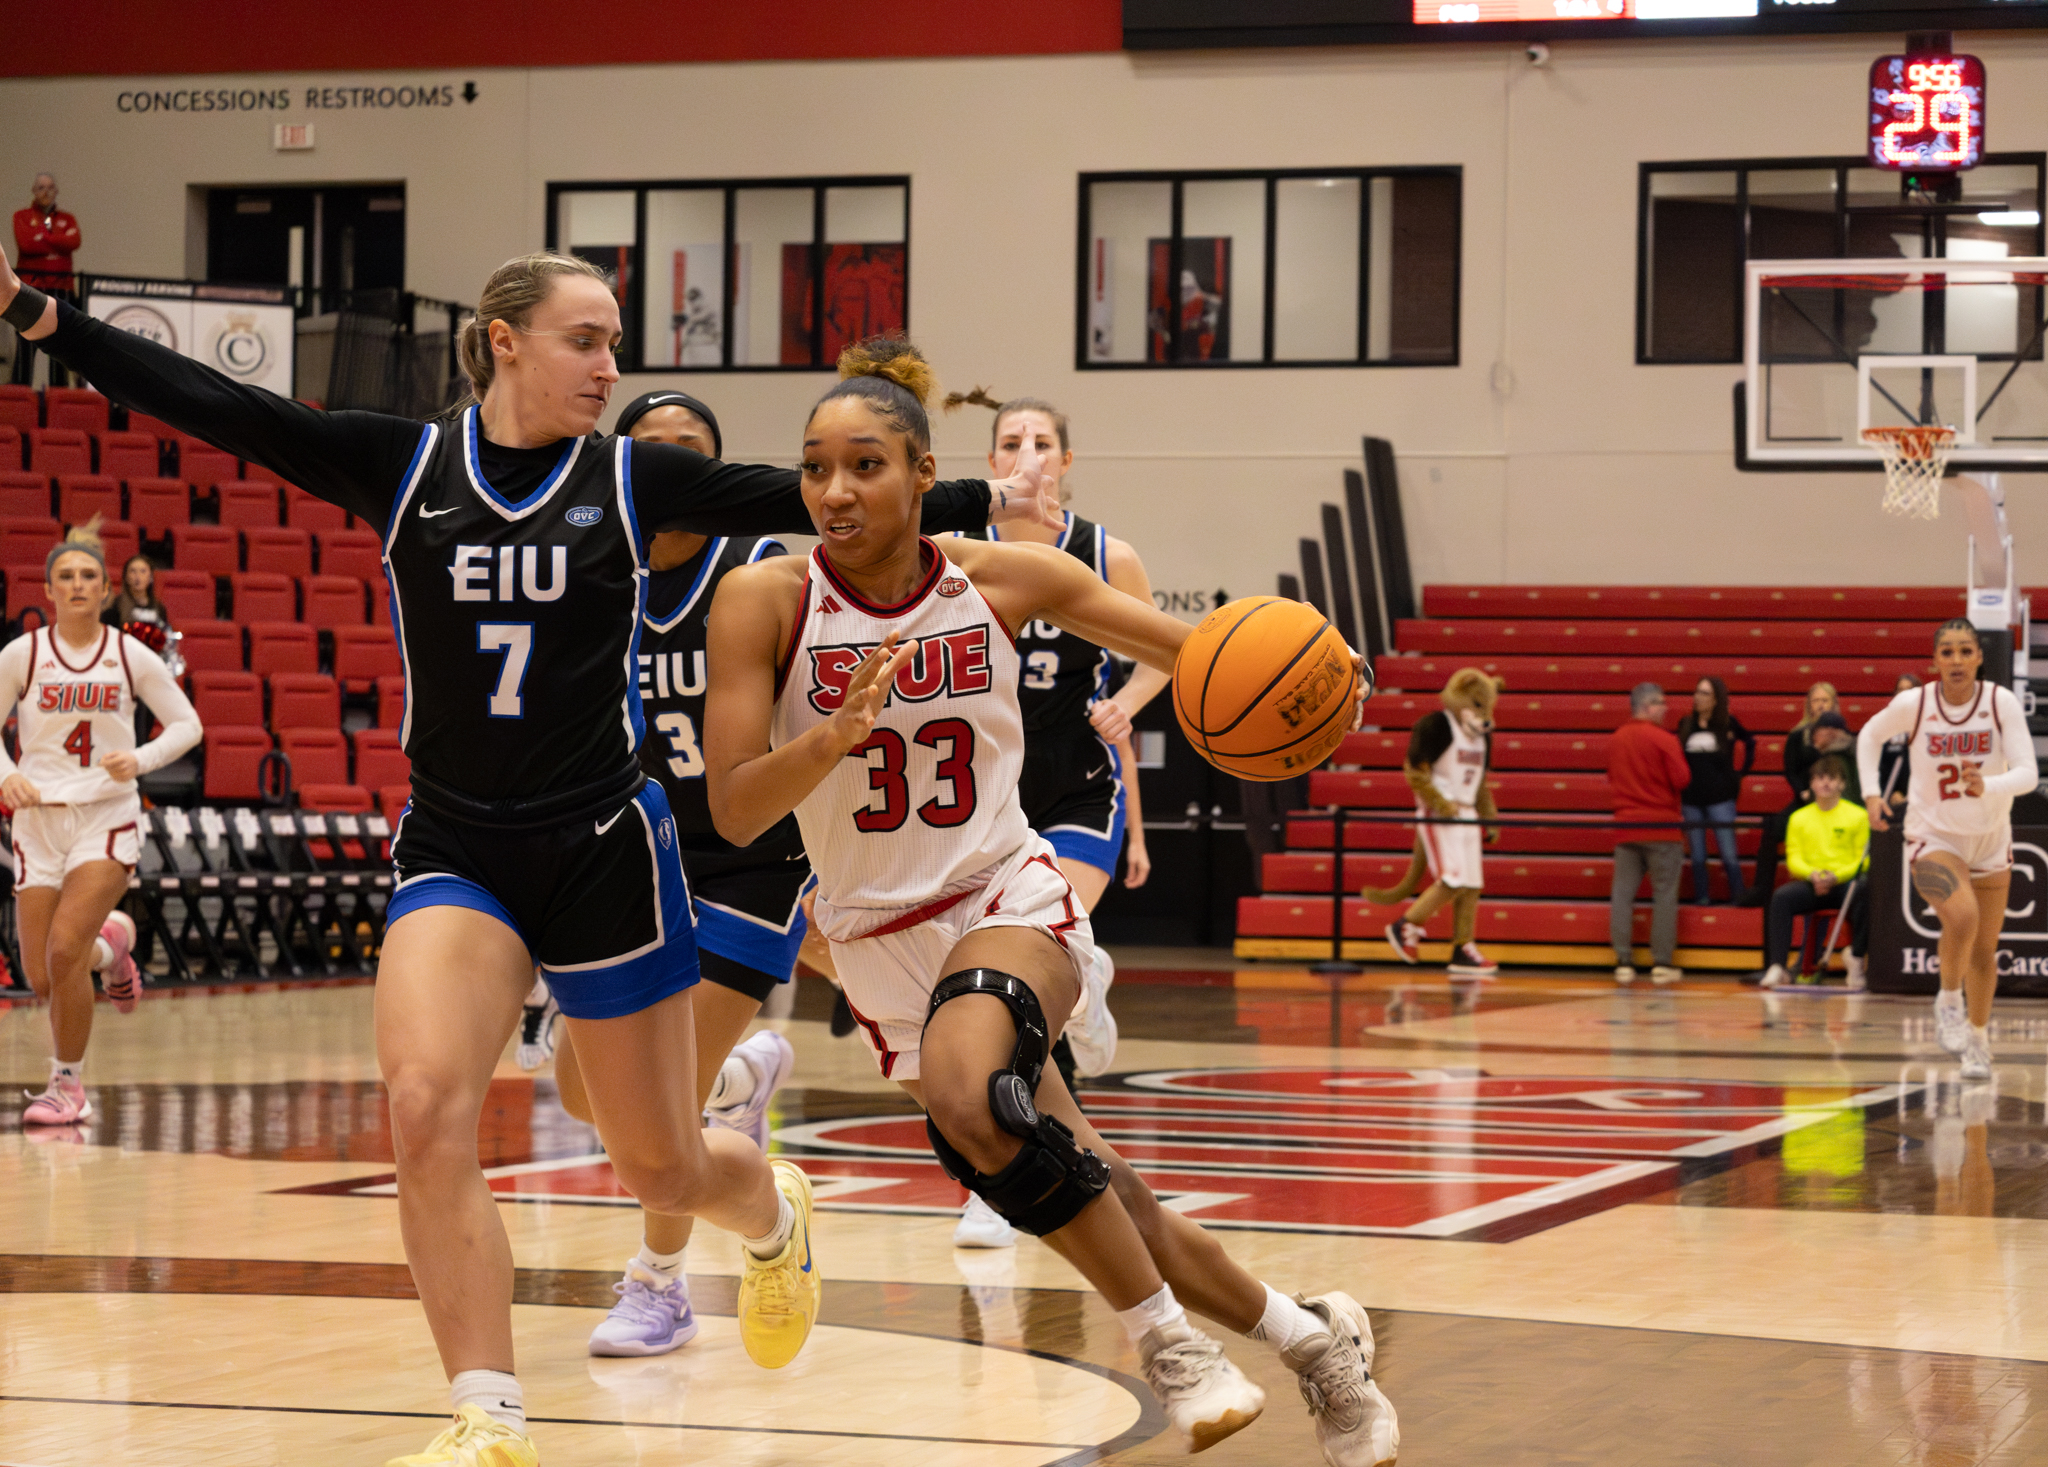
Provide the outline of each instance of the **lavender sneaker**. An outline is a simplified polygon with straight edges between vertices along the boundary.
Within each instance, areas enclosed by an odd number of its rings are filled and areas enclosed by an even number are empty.
[[[765,1154],[769,1144],[768,1109],[775,1093],[788,1078],[794,1066],[794,1049],[786,1038],[773,1030],[764,1030],[733,1049],[733,1056],[742,1060],[753,1074],[755,1084],[749,1099],[741,1104],[704,1112],[705,1123],[748,1135]]]
[[[588,1343],[591,1356],[617,1357],[652,1356],[671,1352],[693,1339],[699,1329],[689,1303],[687,1278],[667,1279],[641,1264],[637,1258],[629,1262],[623,1281],[613,1286],[619,1300],[593,1332]]]

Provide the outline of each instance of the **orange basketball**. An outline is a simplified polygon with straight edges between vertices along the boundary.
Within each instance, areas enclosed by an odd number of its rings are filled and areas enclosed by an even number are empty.
[[[1244,779],[1271,781],[1292,777],[1323,764],[1349,730],[1357,674],[1345,641],[1323,615],[1308,604],[1275,597],[1252,597],[1229,602],[1201,621],[1179,651],[1173,678],[1174,709],[1183,732],[1201,755],[1218,768]]]

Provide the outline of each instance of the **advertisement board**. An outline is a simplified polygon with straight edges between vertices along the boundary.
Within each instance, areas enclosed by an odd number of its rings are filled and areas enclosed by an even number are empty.
[[[86,288],[86,312],[115,327],[146,337],[227,374],[233,379],[289,397],[293,395],[295,316],[288,289],[217,285],[189,282],[92,277]]]
[[[1872,910],[1869,985],[1880,992],[1932,994],[1939,985],[1938,923],[1927,903],[1906,880],[1903,833],[1896,821],[1890,830],[1871,837]],[[2012,814],[2013,869],[1998,953],[1999,995],[2048,997],[2048,799],[2037,794],[2016,799]]]

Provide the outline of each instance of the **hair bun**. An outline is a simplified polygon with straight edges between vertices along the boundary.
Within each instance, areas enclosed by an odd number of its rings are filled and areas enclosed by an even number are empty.
[[[96,511],[86,523],[72,526],[65,535],[61,544],[65,546],[87,546],[103,551],[104,547],[100,531],[103,515]]]
[[[915,346],[901,336],[877,335],[847,346],[838,357],[837,367],[840,378],[879,377],[892,382],[909,392],[921,407],[927,406],[936,388],[936,377],[930,365]]]

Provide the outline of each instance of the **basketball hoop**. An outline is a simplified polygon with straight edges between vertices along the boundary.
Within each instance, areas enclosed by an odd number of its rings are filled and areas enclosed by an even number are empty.
[[[1931,520],[1939,516],[1939,491],[1956,435],[1954,428],[1936,425],[1910,425],[1863,429],[1862,440],[1881,450],[1887,483],[1881,506],[1887,513]]]

